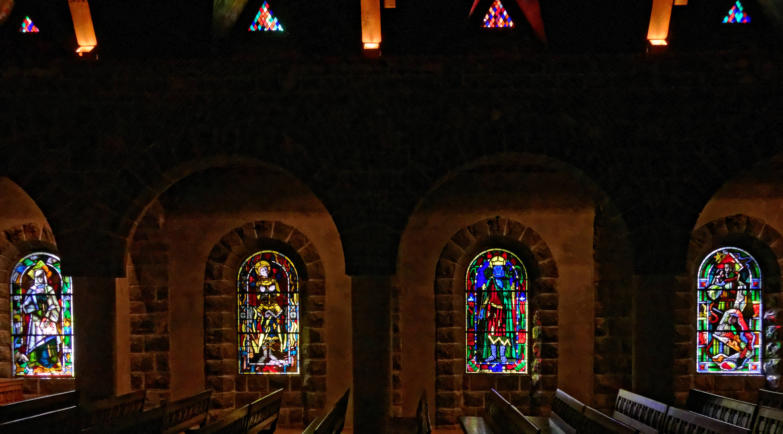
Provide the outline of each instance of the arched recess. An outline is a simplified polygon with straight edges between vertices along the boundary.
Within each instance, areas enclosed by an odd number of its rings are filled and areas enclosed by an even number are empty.
[[[10,278],[12,269],[21,258],[28,254],[40,251],[58,254],[55,238],[43,213],[31,197],[13,181],[6,177],[0,177],[0,378],[11,378],[12,371],[10,300]],[[27,377],[24,382],[25,395],[40,395],[74,389],[75,379],[42,379]]]
[[[718,218],[703,224],[693,232],[687,255],[687,276],[680,279],[674,299],[675,335],[677,339],[675,343],[674,378],[675,396],[678,402],[684,402],[691,387],[714,392],[752,402],[756,402],[758,389],[763,387],[777,389],[779,384],[768,383],[763,375],[736,375],[700,374],[696,372],[695,346],[696,342],[696,277],[700,264],[707,254],[718,248],[728,246],[737,247],[751,254],[758,262],[761,269],[763,305],[765,309],[780,307],[783,300],[781,296],[781,266],[783,262],[783,238],[777,230],[761,219],[743,214],[735,214]],[[763,336],[762,342],[763,347],[780,340],[780,336]],[[764,352],[764,358],[781,358],[777,352]]]
[[[397,265],[399,290],[395,294],[393,315],[395,335],[393,353],[395,410],[404,416],[413,415],[422,386],[431,398],[434,418],[441,425],[454,425],[459,415],[479,411],[477,399],[467,405],[463,397],[451,394],[436,396],[437,383],[433,380],[439,371],[447,368],[435,363],[436,343],[446,336],[437,335],[436,291],[434,278],[442,252],[455,233],[478,222],[489,222],[497,217],[502,221],[516,221],[533,230],[546,242],[557,265],[560,318],[557,349],[557,380],[547,379],[568,388],[581,399],[600,408],[611,408],[618,387],[631,388],[631,363],[633,328],[632,253],[624,220],[604,191],[579,170],[560,161],[541,155],[507,153],[490,155],[450,171],[424,195],[410,218],[401,238]],[[549,395],[542,393],[539,400],[531,403],[530,411],[546,413]],[[477,381],[476,388],[488,386]]]
[[[499,217],[480,220],[457,231],[445,245],[438,260],[435,276],[436,341],[435,348],[436,370],[436,414],[441,415],[441,422],[450,423],[444,416],[454,409],[461,407],[463,415],[479,415],[483,411],[485,396],[490,387],[509,395],[516,405],[529,414],[532,407],[541,407],[541,397],[554,393],[557,386],[558,322],[558,270],[550,249],[536,231],[519,222]],[[467,268],[479,252],[496,248],[506,249],[519,257],[527,270],[529,282],[528,303],[529,374],[465,374],[465,277]],[[531,407],[531,398],[537,401]]]
[[[323,262],[313,243],[301,231],[280,221],[258,221],[248,223],[227,233],[211,250],[206,265],[204,285],[205,371],[207,386],[216,391],[213,403],[214,409],[229,409],[244,405],[264,394],[281,387],[286,390],[280,416],[282,425],[297,425],[310,422],[308,415],[322,414],[326,404],[327,353],[326,344],[325,287]],[[300,337],[301,359],[300,374],[280,374],[242,375],[237,373],[237,276],[241,264],[250,256],[261,250],[276,250],[292,260],[300,278]]]
[[[286,411],[280,426],[297,426],[315,415],[317,410],[304,414],[305,397],[313,410],[324,402],[334,402],[351,384],[351,321],[349,285],[339,233],[329,213],[321,202],[304,183],[281,168],[252,160],[244,162],[233,160],[208,160],[216,166],[204,168],[204,162],[189,164],[187,169],[179,168],[165,179],[177,179],[143,208],[144,212],[134,224],[128,250],[128,286],[130,311],[124,314],[118,312],[118,329],[121,321],[130,329],[121,339],[129,363],[119,375],[134,382],[132,387],[146,386],[149,378],[159,395],[177,399],[211,386],[221,395],[227,385],[207,384],[205,352],[205,287],[205,268],[215,247],[228,234],[250,222],[282,222],[278,228],[294,227],[310,241],[302,255],[306,263],[311,248],[323,259],[316,266],[320,266],[325,294],[321,299],[326,320],[320,337],[308,336],[312,343],[321,340],[324,360],[331,374],[327,377],[314,376],[306,388],[325,381],[325,395],[304,395],[298,391],[286,393],[284,404]],[[262,379],[248,379],[250,389],[223,396],[223,402],[213,401],[214,409],[231,407],[261,390]],[[301,384],[307,369],[320,369],[317,363],[303,367],[302,376],[284,381]],[[147,349],[147,341],[154,345]],[[318,273],[308,270],[310,276]]]

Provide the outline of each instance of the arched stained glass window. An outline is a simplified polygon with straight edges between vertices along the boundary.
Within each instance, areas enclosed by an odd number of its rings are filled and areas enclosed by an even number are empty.
[[[74,373],[73,344],[72,286],[70,277],[61,276],[60,259],[52,254],[39,252],[25,256],[15,266],[11,274],[11,281],[12,347],[15,376],[58,376],[72,377]]]
[[[761,273],[758,263],[747,251],[734,247],[724,247],[709,253],[703,261],[699,269],[697,279],[697,372],[702,373],[731,374],[762,374],[762,368],[762,288]]]
[[[478,254],[469,265],[466,275],[466,373],[528,373],[527,352],[527,333],[528,315],[527,292],[527,274],[523,263],[518,257],[509,251],[501,249],[491,249]]]
[[[274,374],[278,373],[299,374],[299,284],[297,271],[291,260],[280,252],[265,250],[256,253],[247,258],[240,267],[237,280],[238,320],[238,358],[240,374]]]

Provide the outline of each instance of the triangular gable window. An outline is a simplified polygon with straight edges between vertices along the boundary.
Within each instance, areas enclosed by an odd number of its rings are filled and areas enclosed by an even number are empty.
[[[514,22],[512,21],[505,8],[499,0],[495,0],[489,9],[483,20],[483,28],[507,28],[514,27]]]
[[[267,1],[264,1],[259,10],[253,22],[247,31],[273,31],[282,32],[284,27],[279,22],[270,9]]]
[[[37,27],[33,22],[29,16],[26,16],[22,23],[21,24],[19,30],[20,33],[37,33],[40,31]]]
[[[739,0],[737,0],[724,18],[723,21],[724,24],[747,23],[751,23],[751,17],[747,14]]]

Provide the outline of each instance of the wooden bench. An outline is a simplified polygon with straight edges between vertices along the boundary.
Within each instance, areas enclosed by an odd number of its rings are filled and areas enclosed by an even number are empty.
[[[0,405],[24,400],[23,389],[23,379],[0,379]]]
[[[484,417],[476,417],[466,416],[460,417],[460,423],[463,430],[466,434],[484,434],[493,433],[497,434],[508,433],[537,434],[541,432],[540,428],[526,417],[514,406],[504,398],[494,389],[490,389],[490,393],[486,397],[485,402]]]
[[[551,432],[561,432],[570,434],[574,434],[585,422],[583,413],[585,405],[562,390],[558,388],[553,399],[551,412],[549,420],[549,427]]]
[[[279,412],[282,401],[283,388],[281,388],[249,404],[248,417],[248,423],[247,430],[248,434],[255,434],[259,433],[270,434],[275,431],[277,421],[279,416]]]
[[[337,434],[341,433],[344,426],[345,416],[349,397],[350,389],[348,389],[327,414],[322,418],[316,418],[307,426],[303,434]]]
[[[149,409],[137,414],[128,414],[112,420],[111,425],[97,425],[80,430],[80,434],[123,434],[160,433],[163,431],[166,417],[166,405],[164,401],[162,405]]]
[[[193,432],[195,433],[206,434],[243,434],[247,433],[249,404],[234,410],[219,419],[204,426]]]
[[[688,434],[696,432],[703,434],[749,434],[751,430],[709,417],[702,414],[696,413],[670,406],[667,411],[667,413],[660,431],[663,434]]]
[[[110,427],[117,421],[122,419],[126,416],[139,414],[143,411],[146,391],[142,390],[116,397],[84,403],[82,407],[82,422],[84,428],[95,427]]]
[[[783,393],[779,392],[776,392],[764,389],[760,389],[758,399],[758,405],[763,406],[783,409]]]
[[[75,390],[33,398],[0,406],[0,422],[20,419],[60,409],[76,406],[78,403],[78,392]]]
[[[619,421],[589,406],[585,406],[584,411],[584,420],[582,426],[577,430],[581,433],[592,434],[613,433],[618,434],[633,434],[638,432],[637,429]]]
[[[633,427],[642,433],[649,434],[657,433],[666,415],[668,407],[666,404],[647,398],[624,389],[619,389],[616,399],[612,418]]]
[[[7,434],[21,434],[42,433],[53,434],[74,434],[79,433],[78,410],[77,406],[71,406],[26,417],[0,423],[0,433]]]
[[[206,424],[212,391],[206,390],[195,395],[166,404],[166,411],[164,429],[164,434],[173,434],[194,427]]]
[[[721,396],[695,389],[690,389],[686,406],[688,410],[698,413],[732,424],[745,428],[750,429],[758,406],[755,404]]]
[[[783,409],[764,406],[760,406],[758,409],[752,432],[760,434],[770,434],[783,432]]]

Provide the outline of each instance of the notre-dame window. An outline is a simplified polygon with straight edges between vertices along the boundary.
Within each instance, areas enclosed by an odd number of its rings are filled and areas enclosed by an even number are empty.
[[[270,250],[263,250],[248,257],[240,267],[237,280],[238,358],[240,374],[299,374],[299,308],[300,304],[298,275],[295,266],[289,258],[278,252]]]
[[[528,374],[528,306],[527,299],[528,279],[524,264],[517,256],[508,250],[498,249],[491,249],[479,253],[469,265],[466,274],[466,373],[505,373]]]

